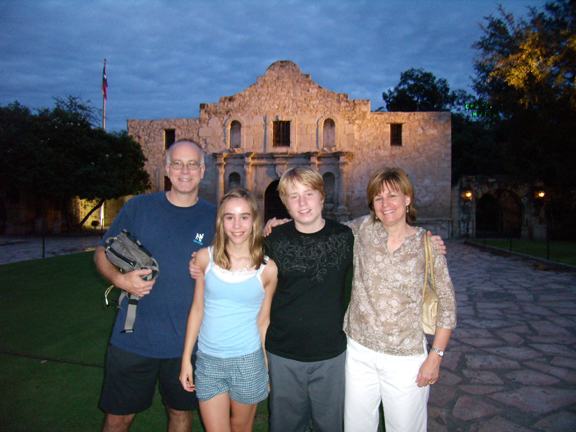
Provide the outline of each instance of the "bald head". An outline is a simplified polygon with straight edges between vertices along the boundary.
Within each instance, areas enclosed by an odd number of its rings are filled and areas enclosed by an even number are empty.
[[[201,156],[200,159],[200,164],[203,165],[205,161],[204,160],[204,153],[200,145],[188,139],[180,139],[171,145],[168,150],[167,157],[167,163],[170,164],[171,162],[171,156],[173,151],[177,148],[183,146],[187,146],[195,148],[199,151]]]

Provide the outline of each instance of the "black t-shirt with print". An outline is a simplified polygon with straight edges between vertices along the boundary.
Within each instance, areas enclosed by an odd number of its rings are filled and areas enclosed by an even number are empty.
[[[326,360],[336,357],[346,350],[346,338],[342,328],[346,305],[345,290],[347,272],[352,267],[354,238],[351,229],[333,220],[326,219],[325,225],[319,232],[307,234],[297,231],[293,221],[274,228],[271,235],[265,239],[268,254],[278,265],[278,285],[272,302],[271,319],[266,338],[266,349],[273,354],[286,358],[308,362]]]

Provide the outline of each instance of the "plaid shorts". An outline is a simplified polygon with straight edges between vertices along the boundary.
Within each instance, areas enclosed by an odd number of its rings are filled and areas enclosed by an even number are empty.
[[[198,351],[195,368],[195,380],[196,394],[199,401],[204,402],[222,393],[229,392],[230,398],[236,402],[249,405],[258,403],[267,398],[268,394],[268,375],[263,351],[261,347],[259,350],[244,356],[223,359],[211,356]]]

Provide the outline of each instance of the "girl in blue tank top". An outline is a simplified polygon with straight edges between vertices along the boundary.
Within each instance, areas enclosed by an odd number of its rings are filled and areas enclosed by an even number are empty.
[[[196,281],[193,304],[189,316],[180,379],[185,390],[191,392],[196,391],[204,424],[207,432],[219,431],[244,432],[251,431],[258,403],[268,397],[268,375],[264,344],[266,333],[270,319],[270,306],[277,282],[277,266],[263,253],[262,223],[256,199],[248,190],[234,188],[221,199],[216,216],[216,233],[210,248],[201,249],[196,256],[196,263],[202,271]],[[198,347],[196,363],[194,371],[190,360],[197,341]]]

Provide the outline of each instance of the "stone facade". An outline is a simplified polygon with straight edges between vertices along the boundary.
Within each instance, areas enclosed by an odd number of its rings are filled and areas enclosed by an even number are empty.
[[[215,203],[230,187],[243,186],[255,193],[266,218],[276,215],[271,209],[277,181],[285,170],[293,166],[312,166],[324,176],[328,191],[325,214],[340,220],[347,220],[367,213],[365,189],[370,176],[378,169],[385,166],[399,166],[406,170],[415,186],[419,225],[428,226],[444,237],[450,237],[451,175],[451,115],[444,112],[370,112],[370,100],[350,100],[347,95],[326,90],[311,80],[310,75],[302,73],[297,65],[290,61],[277,61],[254,84],[234,96],[221,97],[219,103],[201,104],[199,119],[128,120],[128,131],[141,145],[148,160],[147,169],[151,176],[154,191],[165,190],[165,149],[172,139],[188,138],[200,144],[206,153],[206,174],[201,184],[200,195]]]

